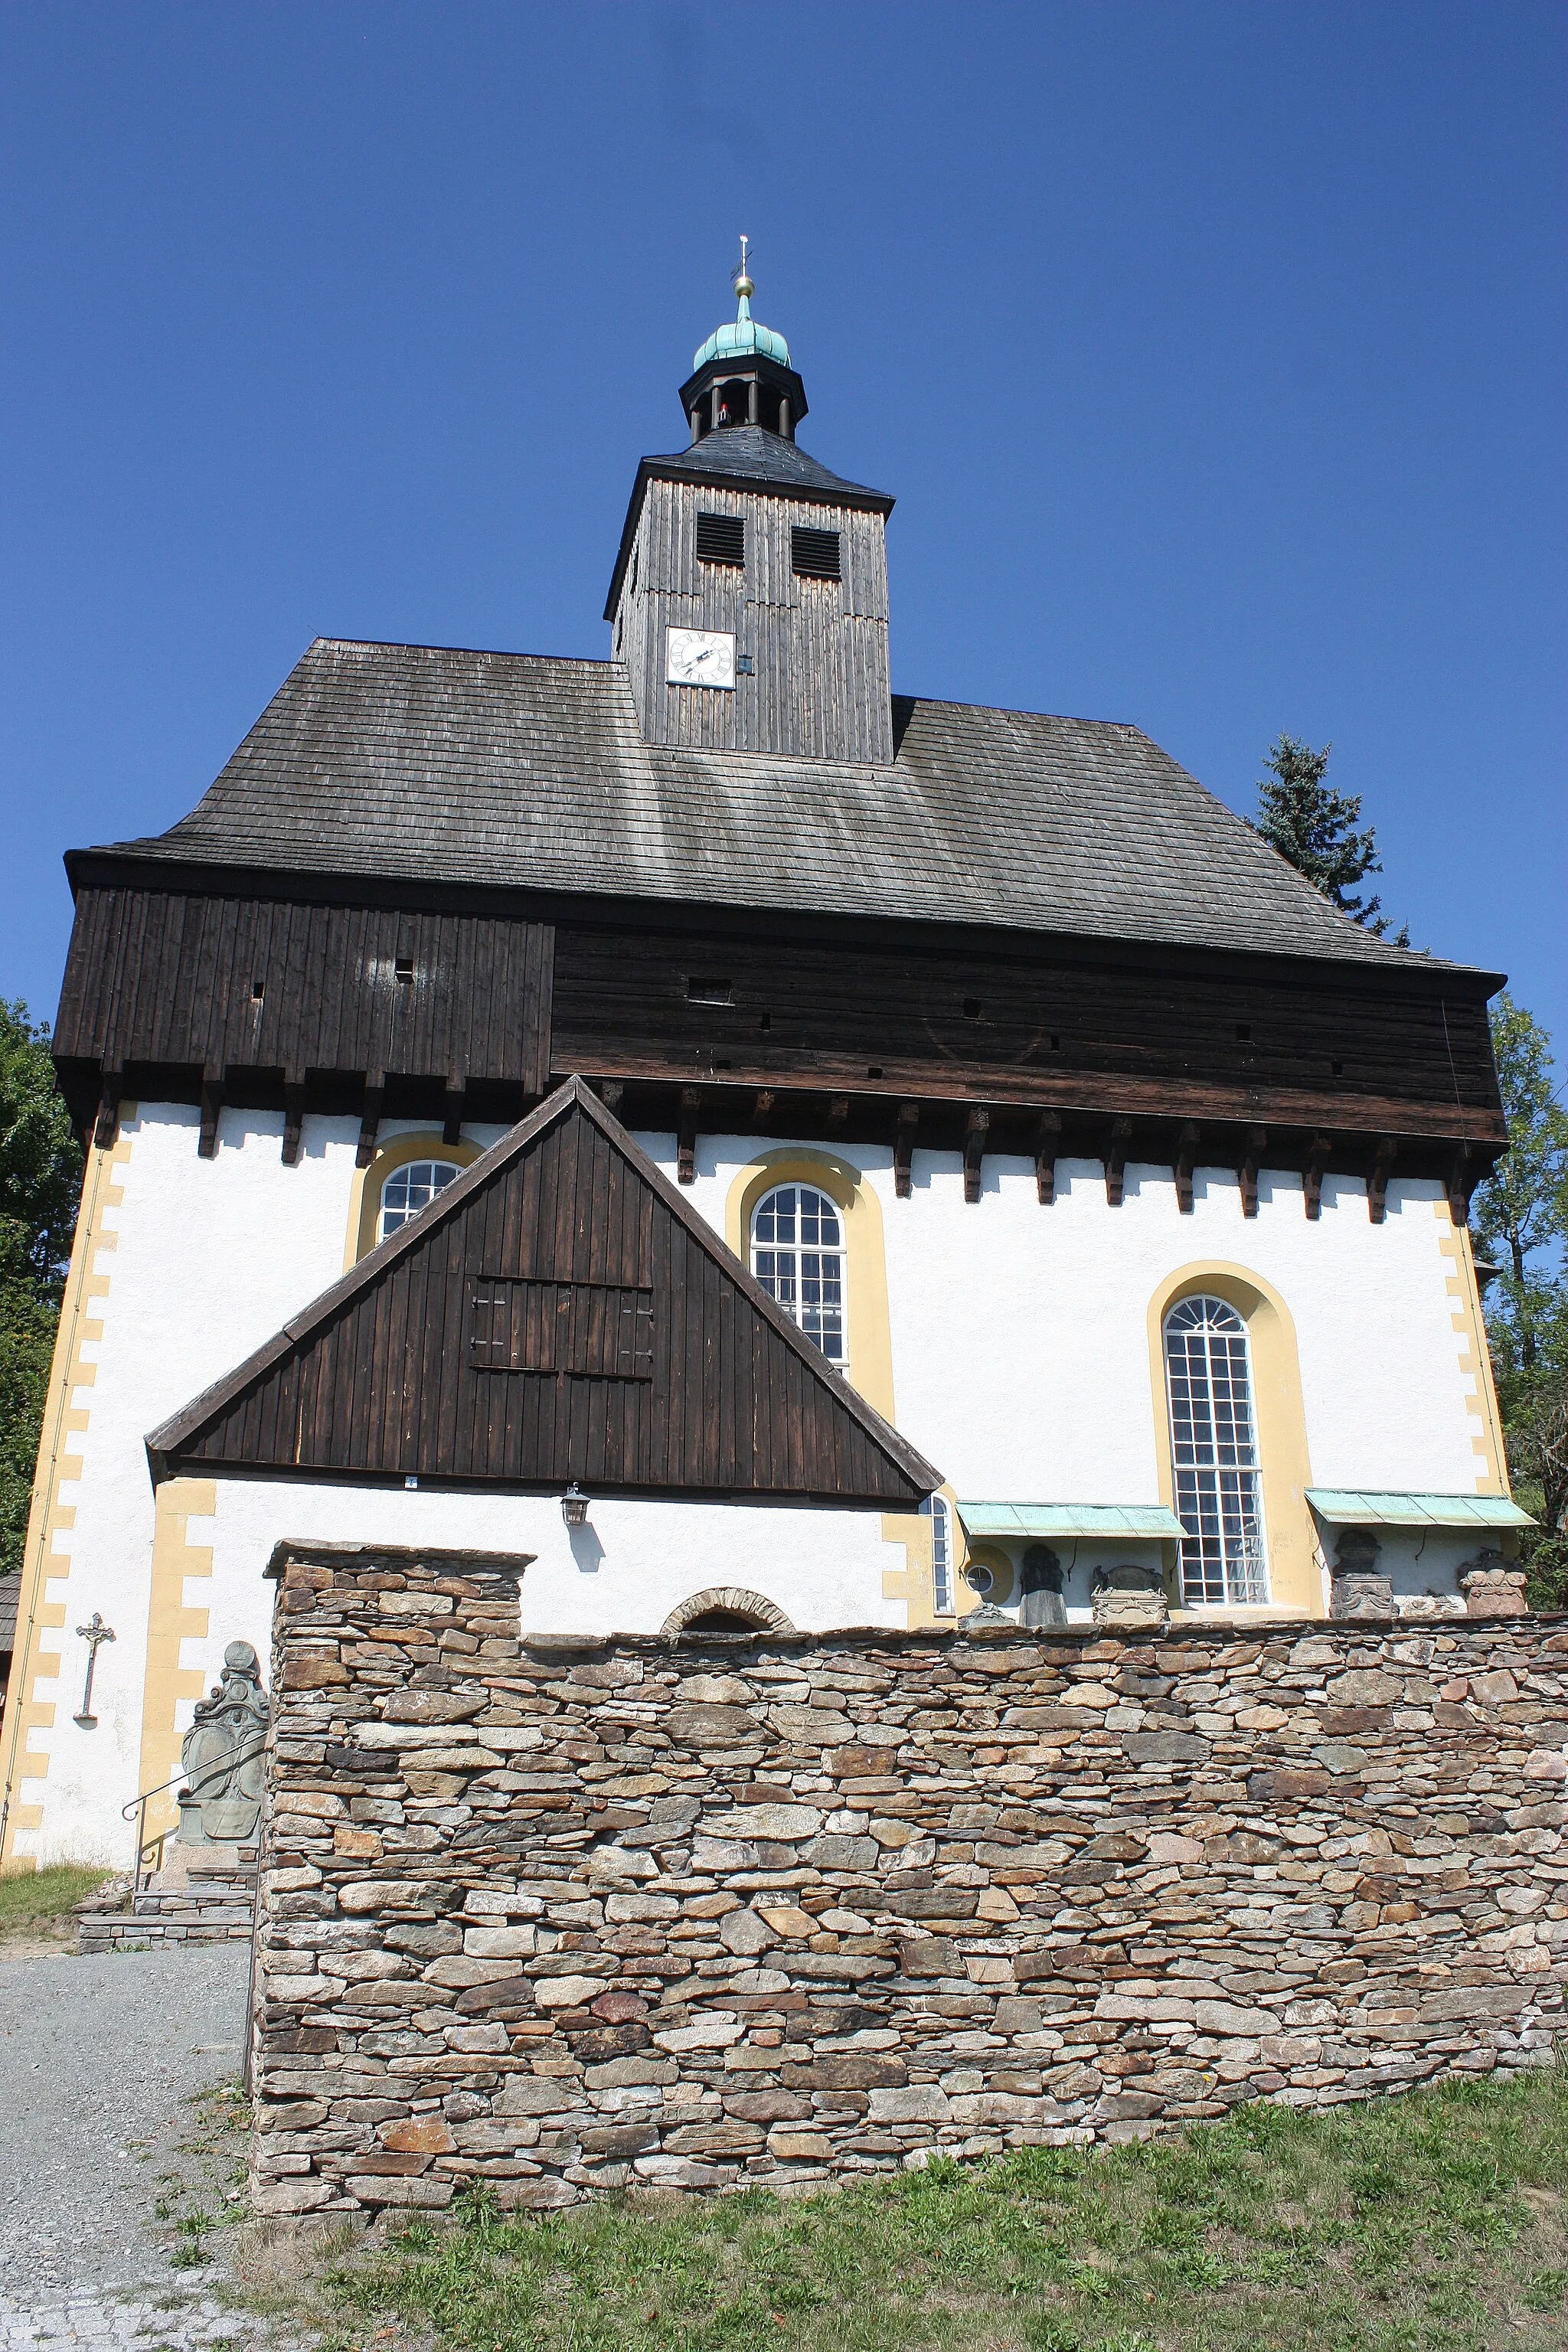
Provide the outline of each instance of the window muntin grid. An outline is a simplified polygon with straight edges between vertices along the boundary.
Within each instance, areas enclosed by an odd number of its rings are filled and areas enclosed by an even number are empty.
[[[384,1240],[427,1205],[437,1193],[456,1179],[461,1171],[458,1164],[434,1160],[413,1160],[394,1171],[384,1183],[376,1241]]]
[[[768,1192],[758,1203],[752,1218],[752,1270],[759,1282],[832,1363],[841,1366],[847,1361],[845,1256],[841,1211],[825,1193],[805,1184],[785,1184]]]
[[[1164,1338],[1177,1515],[1185,1531],[1181,1549],[1184,1600],[1189,1603],[1259,1603],[1268,1600],[1261,1488],[1246,1325],[1238,1313],[1220,1298],[1202,1296],[1182,1301],[1165,1317]]]
[[[933,1610],[937,1615],[952,1614],[953,1610],[950,1507],[942,1496],[932,1496],[921,1505],[921,1514],[931,1519],[933,1586]]]

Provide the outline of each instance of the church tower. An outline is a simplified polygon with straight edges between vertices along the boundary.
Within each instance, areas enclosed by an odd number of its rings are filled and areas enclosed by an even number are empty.
[[[679,394],[689,439],[683,451],[640,461],[607,602],[614,658],[625,663],[644,740],[661,746],[759,752],[858,764],[887,764],[893,759],[885,529],[892,498],[837,478],[803,449],[794,436],[808,404],[784,336],[752,320],[743,238],[736,316],[701,344]]]

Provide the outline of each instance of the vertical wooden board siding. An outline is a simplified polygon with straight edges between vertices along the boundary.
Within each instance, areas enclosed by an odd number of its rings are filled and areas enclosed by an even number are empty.
[[[892,759],[883,520],[879,515],[694,483],[649,483],[637,540],[638,586],[622,593],[622,650],[637,709],[650,740],[678,748],[752,751],[882,764]],[[734,634],[738,651],[752,656],[753,673],[738,677],[734,691],[670,687],[664,675],[665,632],[671,626],[695,626]],[[746,530],[746,561],[741,568],[698,562],[694,526],[700,510],[741,516]],[[801,580],[793,570],[792,532],[798,526],[839,532],[843,575],[838,583]]]
[[[851,1407],[741,1286],[737,1275],[671,1209],[635,1155],[575,1102],[499,1160],[493,1175],[445,1210],[439,1201],[408,1227],[412,1242],[208,1419],[180,1458],[393,1477],[408,1474],[526,1484],[584,1483],[644,1490],[833,1496],[908,1507],[919,1497],[910,1475],[869,1440]],[[561,1339],[475,1362],[469,1347],[475,1284],[498,1278],[551,1285],[548,1313],[567,1312],[584,1331],[605,1318],[621,1290],[652,1291],[651,1358],[622,1374],[616,1349],[569,1369],[572,1349]]]
[[[55,1039],[57,1057],[113,1067],[134,1062],[213,1069],[280,1069],[296,1081],[314,1070],[446,1079],[453,1075],[510,1082],[532,1094],[545,1090],[549,1054],[550,926],[497,917],[403,912],[391,908],[95,885],[79,892]],[[412,985],[395,981],[395,960],[411,953],[418,975]],[[265,988],[259,1006],[250,993],[255,981]]]
[[[1041,1081],[1097,1077],[1181,1090],[1192,1115],[1205,1115],[1204,1089],[1244,1090],[1263,1102],[1274,1087],[1317,1095],[1340,1125],[1353,1118],[1358,1096],[1408,1102],[1438,1134],[1449,1108],[1495,1111],[1497,1096],[1482,985],[1456,974],[1450,988],[1347,968],[1270,979],[1207,963],[1165,978],[1135,962],[1092,961],[1063,945],[1010,943],[1006,957],[933,944],[916,954],[904,940],[872,944],[646,928],[563,927],[554,943],[553,1044],[559,1069],[676,1080],[721,1056],[739,1082],[780,1079],[856,1087],[876,1065],[889,1083],[932,1095],[1031,1094]],[[723,976],[734,992],[729,1005],[691,1003],[686,982],[694,968]],[[965,1001],[980,1002],[980,1018],[965,1015]]]

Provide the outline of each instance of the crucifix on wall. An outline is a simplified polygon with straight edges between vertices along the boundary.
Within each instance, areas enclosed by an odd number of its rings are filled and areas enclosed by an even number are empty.
[[[92,1691],[98,1651],[102,1643],[115,1641],[114,1630],[104,1623],[100,1613],[95,1611],[88,1623],[77,1629],[78,1635],[89,1645],[80,1711],[72,1718],[80,1727],[95,1727],[97,1719],[91,1711]]]

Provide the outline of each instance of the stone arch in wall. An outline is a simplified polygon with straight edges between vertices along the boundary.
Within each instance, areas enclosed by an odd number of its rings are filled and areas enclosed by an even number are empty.
[[[783,1635],[795,1634],[796,1628],[778,1606],[758,1592],[742,1588],[710,1588],[690,1596],[668,1615],[660,1629],[662,1636],[672,1639],[686,1633],[742,1633],[764,1632]]]
[[[1163,1280],[1149,1302],[1148,1330],[1160,1496],[1168,1508],[1174,1507],[1174,1483],[1164,1345],[1164,1317],[1183,1299],[1203,1294],[1215,1296],[1236,1309],[1247,1327],[1259,1453],[1271,1605],[1320,1617],[1325,1613],[1316,1533],[1305,1496],[1312,1481],[1294,1318],[1280,1294],[1252,1269],[1219,1261],[1189,1264]]]

